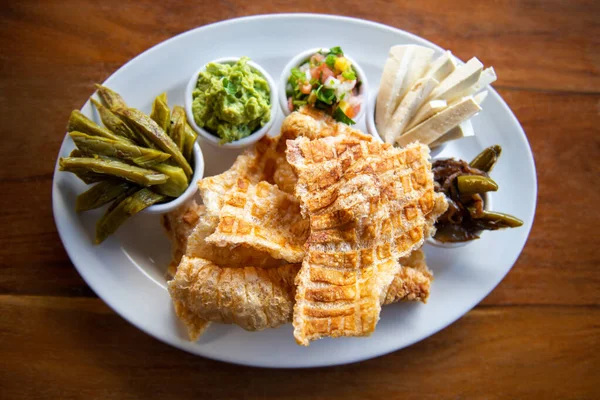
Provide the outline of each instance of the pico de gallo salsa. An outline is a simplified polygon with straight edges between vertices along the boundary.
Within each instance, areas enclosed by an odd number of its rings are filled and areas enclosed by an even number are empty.
[[[286,85],[286,93],[288,100],[288,109],[293,112],[303,106],[310,106],[324,111],[338,121],[351,125],[356,122],[352,119],[357,116],[361,108],[363,101],[359,91],[361,83],[355,68],[339,46],[328,49],[324,49],[312,55],[299,66],[291,69],[291,74]]]

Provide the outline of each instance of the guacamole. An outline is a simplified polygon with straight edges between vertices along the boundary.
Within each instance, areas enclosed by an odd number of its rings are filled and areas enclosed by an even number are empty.
[[[197,85],[192,94],[192,111],[196,124],[221,138],[221,143],[226,143],[238,140],[248,136],[268,122],[270,118],[270,89],[268,83],[260,73],[248,65],[249,58],[243,57],[233,64],[227,64],[209,63],[204,71],[199,74]]]

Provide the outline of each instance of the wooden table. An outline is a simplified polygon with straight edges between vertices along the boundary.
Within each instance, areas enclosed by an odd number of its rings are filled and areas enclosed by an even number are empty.
[[[0,217],[0,397],[4,399],[77,398],[127,399],[132,398],[358,398],[600,398],[600,272],[598,189],[600,174],[600,4],[596,1],[395,1],[291,1],[155,2],[151,5],[131,0],[73,1],[4,2],[0,8],[0,87],[2,186]],[[58,237],[50,208],[52,173],[70,110],[79,108],[93,91],[93,83],[101,82],[131,58],[155,44],[191,28],[230,18],[252,14],[307,11],[355,16],[402,28],[450,49],[462,59],[476,55],[499,72],[500,80],[495,86],[513,110],[526,131],[535,156],[539,186],[537,213],[529,241],[511,273],[480,305],[447,329],[409,348],[379,358],[347,366],[292,371],[248,368],[212,361],[176,350],[141,332],[110,310],[84,283],[69,260]]]

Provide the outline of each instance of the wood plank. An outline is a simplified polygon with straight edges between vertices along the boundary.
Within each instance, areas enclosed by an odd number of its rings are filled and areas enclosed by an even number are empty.
[[[363,399],[397,398],[416,399],[440,398],[440,392],[451,398],[597,398],[600,394],[597,383],[600,378],[598,369],[599,353],[590,350],[598,347],[600,336],[598,307],[487,307],[476,309],[447,329],[409,348],[372,360],[341,367],[298,370],[255,369],[216,362],[190,355],[158,342],[133,327],[109,310],[100,300],[54,298],[50,297],[0,296],[0,311],[3,317],[0,321],[0,384],[4,398],[16,399],[37,398],[90,398],[117,399],[140,398],[195,398],[226,399],[235,398],[328,399],[332,398]]]
[[[151,46],[186,30],[225,19],[262,13],[293,12],[312,12],[347,15],[376,21],[409,31],[454,51],[458,56],[466,59],[476,55],[487,64],[494,65],[500,74],[502,85],[514,87],[571,91],[600,92],[599,56],[596,50],[600,44],[600,25],[595,17],[600,13],[600,4],[592,0],[563,1],[557,0],[542,3],[503,1],[474,3],[467,0],[457,0],[450,4],[441,0],[422,2],[381,2],[371,3],[351,0],[341,3],[308,0],[304,2],[249,2],[238,0],[229,1],[226,7],[216,7],[211,3],[181,1],[174,5],[163,2],[141,3],[110,0],[101,3],[70,0],[42,2],[13,2],[4,6],[0,18],[0,42],[5,50],[2,58],[11,61],[3,66],[4,72],[19,71],[20,76],[34,79],[29,85],[39,84],[43,76],[59,75],[63,80],[80,66],[96,67],[94,81],[100,81],[120,65]],[[27,80],[19,78],[15,85],[28,84]],[[53,85],[56,81],[49,80],[41,86]]]
[[[587,305],[600,303],[600,277],[597,272],[600,264],[600,255],[595,242],[597,228],[600,224],[600,216],[592,199],[600,197],[598,185],[590,185],[599,177],[600,167],[596,161],[600,156],[598,118],[598,97],[591,95],[572,95],[524,91],[502,90],[502,94],[519,118],[528,136],[534,152],[538,172],[539,190],[537,214],[529,241],[516,265],[499,287],[485,300],[485,304],[554,304]],[[0,226],[12,227],[2,233],[4,246],[0,246],[0,293],[11,294],[76,295],[94,295],[69,262],[56,233],[51,211],[50,202],[52,162],[39,162],[40,176],[23,177],[3,181],[5,193],[10,193],[10,201],[6,201],[0,214]],[[43,158],[45,149],[32,149],[32,159]]]
[[[596,162],[600,157],[600,132],[598,110],[600,103],[598,96],[540,93],[500,90],[500,93],[512,109],[521,123],[528,137],[535,159],[538,182],[538,203],[533,228],[525,248],[514,268],[498,288],[486,299],[485,304],[600,304],[600,276],[597,269],[600,264],[600,253],[597,243],[597,229],[600,225],[600,215],[597,211],[593,200],[600,197],[600,188],[593,184],[600,175],[600,165]]]

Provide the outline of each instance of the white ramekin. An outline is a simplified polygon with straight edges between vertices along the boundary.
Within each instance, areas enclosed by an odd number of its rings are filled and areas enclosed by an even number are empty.
[[[192,198],[198,190],[197,181],[203,178],[204,168],[204,160],[202,151],[198,143],[196,142],[193,147],[193,158],[194,162],[192,166],[193,172],[188,188],[178,197],[166,203],[152,205],[142,211],[151,214],[163,214],[176,209]]]
[[[273,80],[267,71],[254,62],[250,61],[248,63],[251,67],[262,75],[268,83],[270,91],[270,119],[266,124],[248,136],[233,142],[221,144],[219,137],[200,127],[196,123],[192,111],[192,103],[193,101],[192,94],[197,84],[199,74],[205,70],[208,63],[203,66],[193,74],[188,83],[186,88],[185,99],[185,109],[188,122],[193,129],[200,135],[202,139],[216,146],[223,148],[242,148],[252,145],[266,135],[272,126],[277,116],[277,108],[275,105],[277,102],[277,89]],[[238,61],[241,57],[226,57],[211,61],[211,63],[232,64]]]
[[[437,240],[431,237],[426,239],[426,243],[437,247],[444,248],[458,248],[463,247],[476,241],[472,240],[464,242],[442,242]],[[492,208],[492,197],[489,191],[483,194],[484,206],[484,210],[489,212]],[[479,234],[481,238],[481,235],[486,231],[481,231]]]
[[[288,101],[286,93],[286,86],[291,73],[291,69],[295,67],[299,67],[302,63],[309,59],[312,55],[322,50],[327,50],[327,48],[314,48],[302,52],[292,58],[284,68],[279,80],[278,95],[280,107],[285,116],[289,115],[291,112],[288,107]],[[352,58],[346,54],[343,56],[350,61],[354,68],[357,74],[357,78],[362,82],[358,92],[362,97],[362,102],[359,113],[353,119],[357,124],[365,114],[366,112],[368,101],[368,82],[365,73],[357,62]]]

